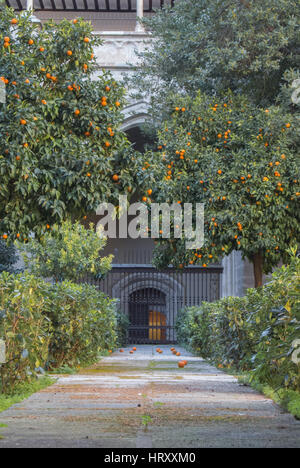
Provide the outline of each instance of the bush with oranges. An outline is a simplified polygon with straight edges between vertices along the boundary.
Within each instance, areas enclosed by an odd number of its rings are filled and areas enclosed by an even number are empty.
[[[237,249],[254,264],[256,286],[262,285],[262,272],[269,273],[281,259],[287,259],[286,250],[300,238],[299,200],[300,193],[299,178],[299,138],[297,117],[277,105],[264,110],[251,104],[243,97],[237,98],[230,94],[223,98],[210,98],[200,93],[196,99],[186,97],[174,99],[170,120],[166,122],[159,134],[158,152],[145,154],[149,167],[144,171],[148,178],[145,182],[145,187],[154,187],[151,200],[178,204],[201,202],[205,204],[205,242],[203,248],[196,251],[186,250],[184,239],[160,239],[156,254],[155,262],[158,267],[164,267],[172,262],[174,266],[199,265],[205,267]]]
[[[37,25],[32,23],[26,13],[16,17],[13,10],[7,8],[0,11],[0,76],[6,87],[6,104],[0,104],[0,235],[5,238],[25,240],[31,231],[40,236],[47,230],[47,226],[65,219],[79,219],[96,208],[104,199],[116,200],[120,190],[132,184],[132,175],[128,169],[129,163],[133,165],[128,141],[118,127],[122,119],[121,111],[124,100],[124,89],[113,80],[112,75],[98,71],[93,49],[102,43],[98,36],[92,34],[92,25],[80,19],[72,21],[64,20],[57,25],[52,21],[44,23],[41,32]]]

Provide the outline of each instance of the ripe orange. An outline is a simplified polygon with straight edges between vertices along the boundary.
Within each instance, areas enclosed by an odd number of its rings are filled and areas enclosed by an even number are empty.
[[[11,21],[12,26],[13,25],[16,25],[18,22],[19,21],[15,18],[14,17]]]
[[[113,177],[113,181],[118,182],[119,178],[120,177],[116,174],[114,175],[113,175],[112,179]]]
[[[40,49],[40,52],[44,52],[45,50],[45,48],[44,47],[40,47],[39,51]]]
[[[68,50],[67,53],[68,56],[72,56],[72,51],[70,50]]]
[[[182,353],[178,352],[177,351],[176,356],[180,356],[181,354]]]
[[[89,43],[90,41],[91,40],[87,37],[86,37],[83,39],[85,43]]]
[[[21,119],[20,122],[21,125],[26,125],[27,123],[27,121],[23,119]]]
[[[28,43],[29,45],[33,45],[34,43],[33,39],[29,39]]]
[[[184,368],[185,366],[185,365],[183,361],[179,361],[178,363],[178,367],[180,368]]]
[[[122,353],[125,351],[122,349],[121,348],[119,352]]]
[[[133,351],[137,351],[137,348],[135,347],[133,347]]]
[[[80,110],[78,109],[77,108],[74,112],[74,113],[77,117],[80,113]]]

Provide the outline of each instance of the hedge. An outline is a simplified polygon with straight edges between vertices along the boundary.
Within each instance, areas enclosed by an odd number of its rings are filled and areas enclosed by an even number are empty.
[[[116,333],[117,325],[116,302],[108,298],[94,287],[86,284],[79,285],[69,282],[64,282],[53,285],[49,288],[48,299],[46,303],[45,311],[46,315],[50,318],[53,328],[52,336],[49,349],[49,367],[53,368],[57,368],[63,365],[74,366],[93,361],[102,351],[114,348],[117,342],[117,335]]]
[[[31,380],[46,369],[67,365],[74,366],[90,362],[96,359],[99,354],[106,350],[116,347],[118,322],[115,301],[108,298],[94,287],[86,284],[79,285],[69,282],[50,284],[26,272],[27,273],[15,275],[7,273],[0,274],[0,338],[6,341],[6,363],[0,366],[1,372],[1,378],[0,391],[4,393],[10,392],[16,387],[18,383]]]
[[[267,384],[274,388],[284,388],[300,391],[300,363],[293,362],[292,356],[295,351],[295,343],[300,337],[300,294],[299,289],[300,259],[295,257],[289,265],[277,269],[273,274],[270,282],[260,289],[249,289],[244,298],[231,297],[212,303],[204,303],[200,306],[185,309],[178,315],[176,327],[179,342],[221,367],[232,367],[244,371],[250,371],[251,377],[258,382]]]
[[[38,373],[45,364],[48,356],[48,349],[50,341],[51,324],[49,319],[44,315],[44,311],[48,287],[46,283],[39,279],[29,274],[23,275],[11,275],[3,272],[0,276],[0,338],[4,339],[6,343],[6,364],[0,366],[1,372],[1,384],[2,392],[6,392],[13,388],[22,381],[27,381]]]

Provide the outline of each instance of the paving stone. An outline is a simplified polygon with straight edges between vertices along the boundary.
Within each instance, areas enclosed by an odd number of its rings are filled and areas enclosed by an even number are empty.
[[[203,359],[196,357],[177,346],[182,355],[178,358],[172,354],[169,346],[161,346],[163,354],[156,354],[156,346],[143,345],[139,347],[133,356],[126,347],[123,353],[116,352],[87,369],[83,369],[76,375],[59,376],[56,383],[0,414],[0,423],[8,425],[0,430],[0,448],[80,448],[211,448],[215,447],[254,448],[300,448],[300,422],[284,411],[271,400],[253,390],[238,383],[237,379],[207,364]],[[188,365],[183,369],[178,369],[177,362],[182,359],[188,360]]]

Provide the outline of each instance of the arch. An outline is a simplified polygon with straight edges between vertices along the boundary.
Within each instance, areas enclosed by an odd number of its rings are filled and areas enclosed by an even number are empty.
[[[129,302],[131,294],[138,290],[151,288],[156,289],[164,294],[166,298],[166,326],[173,326],[178,312],[178,304],[181,303],[181,299],[185,296],[185,287],[170,275],[163,273],[153,271],[149,272],[134,272],[119,280],[112,288],[112,297],[119,299],[123,306],[122,309],[127,316],[129,315]],[[168,328],[166,340],[169,340],[170,336],[170,332]]]
[[[144,124],[149,116],[148,109],[149,111],[149,104],[145,101],[138,101],[133,103],[128,106],[122,111],[124,118],[123,122],[120,128],[122,131],[126,131],[132,128],[140,126]]]

